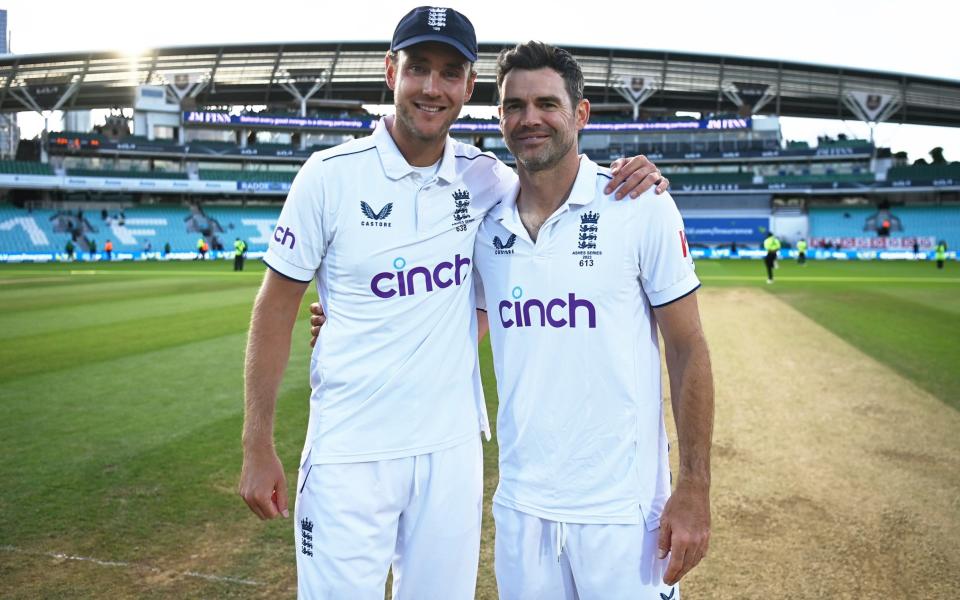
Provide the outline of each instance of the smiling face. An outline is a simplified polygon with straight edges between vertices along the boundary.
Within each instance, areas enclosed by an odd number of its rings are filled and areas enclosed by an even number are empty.
[[[472,93],[476,75],[467,59],[451,46],[441,43],[429,42],[412,46],[399,51],[394,57],[388,56],[386,60],[386,78],[388,86],[394,91],[394,102],[396,109],[396,119],[393,133],[396,141],[402,147],[405,143],[420,146],[444,141],[451,125],[458,117],[463,106]]]
[[[516,68],[509,71],[503,79],[501,86],[500,123],[506,145],[516,158],[520,166],[530,172],[540,171],[553,168],[564,158],[577,153],[576,137],[578,133],[585,125],[589,116],[589,102],[583,99],[574,106],[561,75],[550,67],[530,70]]]

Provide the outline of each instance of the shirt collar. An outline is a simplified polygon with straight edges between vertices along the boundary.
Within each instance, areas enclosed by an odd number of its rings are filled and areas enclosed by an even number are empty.
[[[580,159],[578,174],[566,204],[571,205],[585,205],[593,202],[596,194],[596,185],[597,181],[598,165],[583,154]]]
[[[584,155],[580,157],[578,173],[565,205],[587,205],[593,201],[596,193],[596,180],[599,166]],[[501,222],[506,219],[519,221],[516,203],[520,190],[519,178],[516,183],[508,188],[498,204],[492,209],[492,217]]]
[[[390,179],[400,179],[414,172],[413,168],[406,160],[400,151],[387,126],[386,120],[396,118],[391,116],[381,118],[374,130],[372,135],[385,173]],[[453,182],[456,178],[456,160],[453,140],[447,135],[437,177],[448,183]]]

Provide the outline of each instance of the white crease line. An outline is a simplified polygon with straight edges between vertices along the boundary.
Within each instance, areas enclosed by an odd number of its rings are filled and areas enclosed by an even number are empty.
[[[142,564],[114,561],[108,561],[95,558],[70,555],[54,552],[41,552],[24,550],[8,545],[2,545],[0,550],[21,554],[40,556],[44,556],[57,559],[88,562],[103,566],[122,567],[142,569],[157,573],[170,573],[174,575],[178,575],[203,579],[213,581],[255,586],[265,585],[261,582],[226,576],[222,576],[199,573],[191,571],[183,572],[170,571]]]

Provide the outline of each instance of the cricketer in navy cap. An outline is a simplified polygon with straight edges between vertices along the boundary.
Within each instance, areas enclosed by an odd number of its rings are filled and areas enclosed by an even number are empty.
[[[419,43],[431,41],[445,43],[454,47],[471,62],[477,61],[478,47],[474,27],[467,17],[450,8],[424,6],[413,9],[400,20],[393,35],[391,46],[391,51],[397,51]]]

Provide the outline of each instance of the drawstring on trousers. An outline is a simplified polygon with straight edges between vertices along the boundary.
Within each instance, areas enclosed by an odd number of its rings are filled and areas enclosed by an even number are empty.
[[[557,525],[556,548],[556,552],[558,563],[560,560],[566,540],[567,530],[565,524],[562,522],[558,522]]]
[[[414,455],[414,470],[413,474],[414,480],[414,497],[419,497],[419,468],[421,457],[421,455]]]

